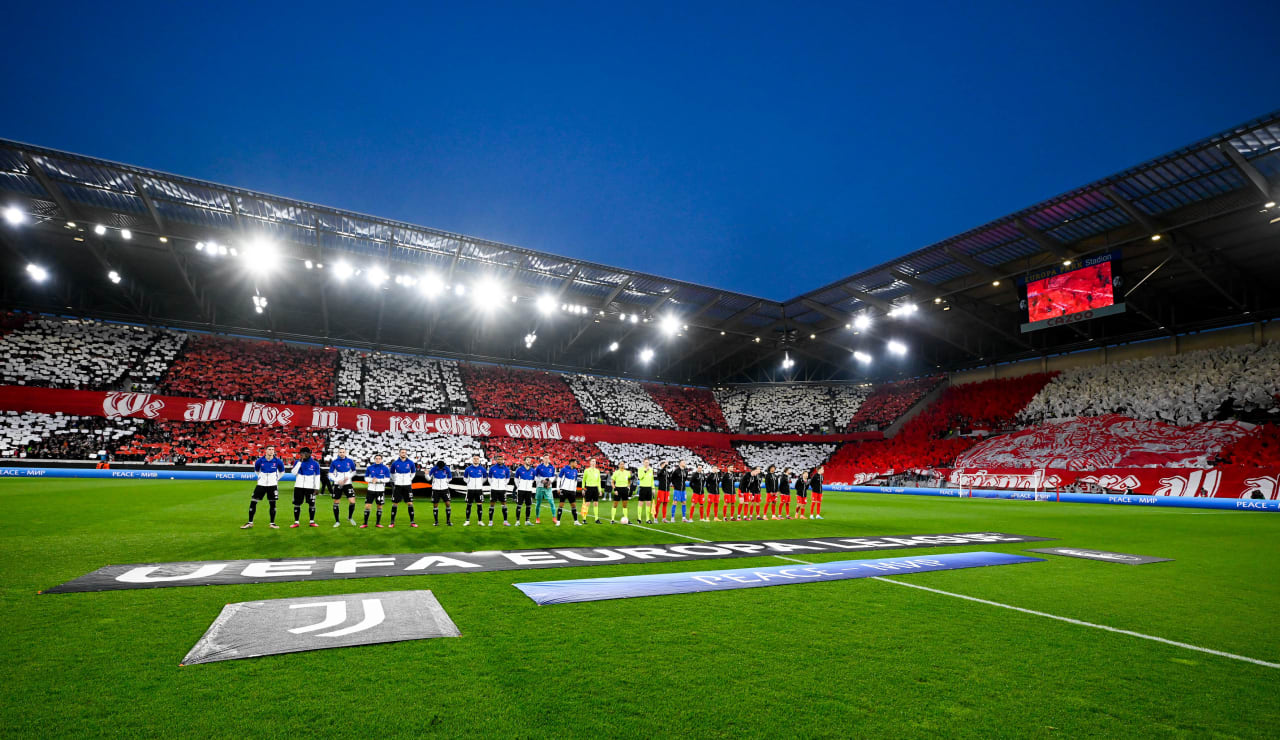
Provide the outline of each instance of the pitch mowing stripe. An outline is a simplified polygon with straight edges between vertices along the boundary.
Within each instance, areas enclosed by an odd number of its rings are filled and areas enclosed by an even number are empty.
[[[1274,669],[1280,669],[1280,664],[1150,635],[1062,616],[933,588],[911,583],[892,580],[885,577],[873,577],[869,579],[948,596],[1073,624],[1130,636],[1195,651],[1254,664]],[[633,525],[647,530],[703,542],[713,541],[678,533],[637,525]],[[770,555],[777,558],[803,564],[816,565],[814,563],[780,555]]]

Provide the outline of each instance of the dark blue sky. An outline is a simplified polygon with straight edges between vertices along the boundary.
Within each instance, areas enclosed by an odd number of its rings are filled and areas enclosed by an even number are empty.
[[[319,3],[294,7],[266,3],[238,12],[230,4],[19,3],[6,8],[1,136],[779,299],[787,298],[1191,142],[1280,106],[1279,3],[874,3],[870,4],[734,3],[513,5],[365,3],[359,12]]]

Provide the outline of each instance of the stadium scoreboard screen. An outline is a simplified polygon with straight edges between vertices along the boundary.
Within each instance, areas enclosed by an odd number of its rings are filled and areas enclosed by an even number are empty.
[[[1062,265],[1031,272],[1019,279],[1020,305],[1024,313],[1021,328],[1023,333],[1121,313],[1126,309],[1118,293],[1122,283],[1120,267],[1120,253],[1116,251],[1084,258],[1066,266]]]

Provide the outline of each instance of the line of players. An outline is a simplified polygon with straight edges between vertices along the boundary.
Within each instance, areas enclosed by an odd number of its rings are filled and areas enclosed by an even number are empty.
[[[629,501],[634,495],[638,505],[636,521],[650,523],[800,519],[821,519],[823,466],[804,472],[755,467],[738,474],[732,464],[724,471],[700,463],[690,468],[687,461],[665,462],[655,470],[648,458],[633,468],[619,462],[614,470],[600,470],[594,458],[579,472],[576,459],[557,469],[546,455],[535,465],[531,456],[512,469],[498,453],[487,467],[476,454],[462,471],[467,505],[463,526],[470,526],[473,508],[478,526],[484,526],[483,495],[489,489],[488,527],[495,524],[495,509],[500,505],[503,526],[511,526],[506,497],[515,496],[515,526],[541,524],[541,507],[545,503],[556,527],[561,525],[566,503],[575,525],[580,526],[589,518],[602,525],[600,503],[612,501],[608,522],[630,524]],[[301,505],[308,505],[309,527],[316,527],[316,499],[324,491],[332,497],[334,527],[341,526],[341,498],[347,498],[349,523],[365,529],[376,506],[375,528],[381,528],[388,485],[392,500],[388,528],[395,527],[399,504],[405,504],[410,527],[417,527],[414,505],[414,481],[421,473],[431,491],[434,525],[440,525],[440,504],[444,502],[445,526],[452,526],[451,494],[454,471],[442,460],[427,468],[418,465],[403,447],[389,464],[377,453],[363,475],[366,486],[363,523],[355,524],[357,464],[340,447],[326,471],[305,446],[288,471],[295,475],[292,528],[301,527]],[[251,497],[248,520],[241,529],[253,528],[258,504],[265,499],[269,502],[270,528],[276,528],[278,485],[287,467],[269,445],[253,466],[258,479]],[[580,516],[577,505],[580,495],[584,504]]]

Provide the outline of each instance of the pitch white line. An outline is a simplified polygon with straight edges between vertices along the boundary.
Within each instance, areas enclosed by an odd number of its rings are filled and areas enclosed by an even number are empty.
[[[1073,624],[1130,636],[1195,651],[1254,664],[1274,669],[1280,669],[1280,664],[1244,656],[1137,632],[1052,614],[925,586],[873,576],[873,580],[916,589],[1042,617]],[[643,529],[702,542],[714,542],[709,540],[679,533],[638,525],[632,525]],[[816,563],[779,555],[768,556],[803,564],[813,565]]]

